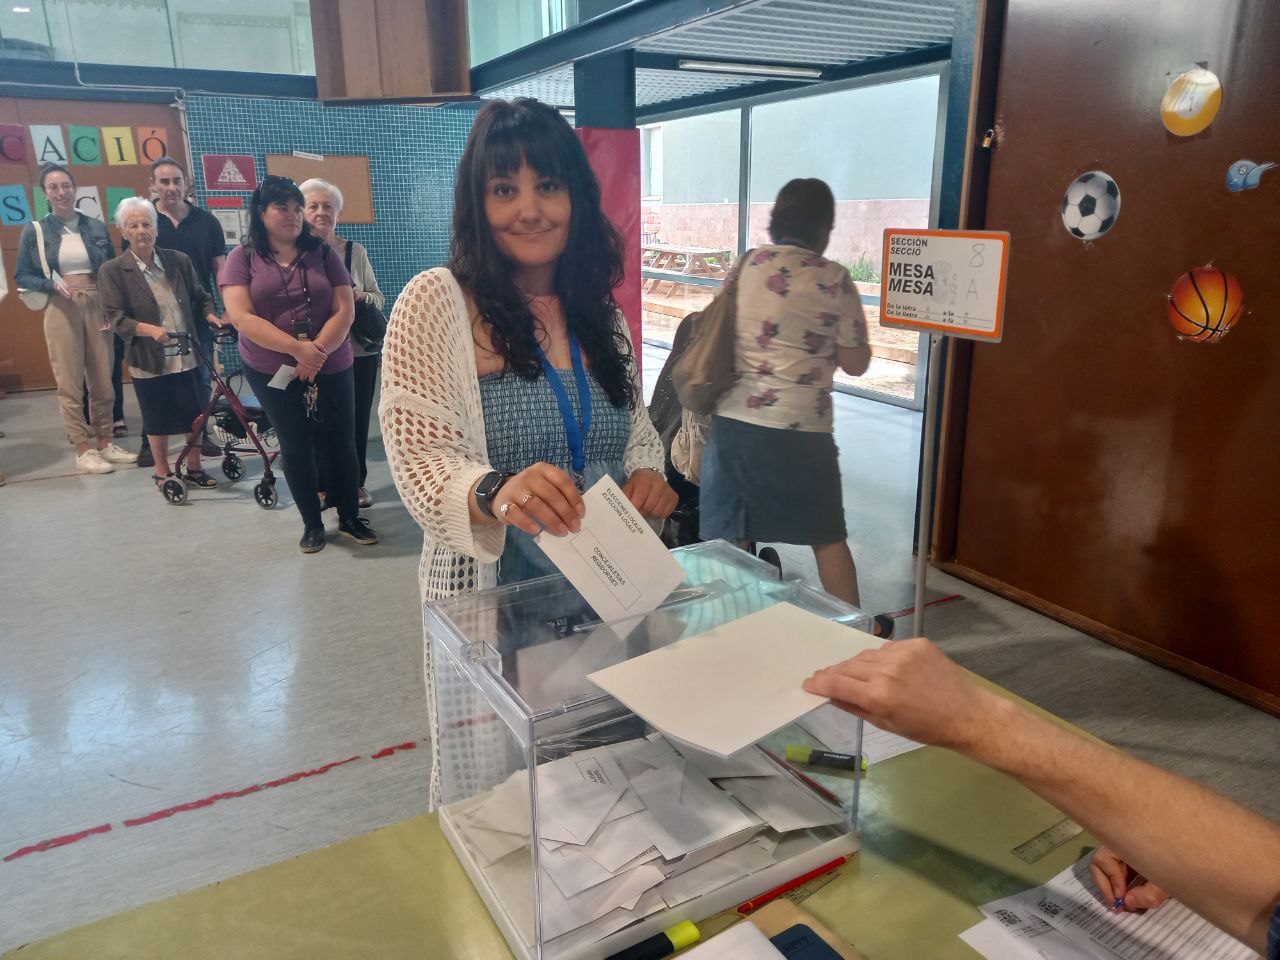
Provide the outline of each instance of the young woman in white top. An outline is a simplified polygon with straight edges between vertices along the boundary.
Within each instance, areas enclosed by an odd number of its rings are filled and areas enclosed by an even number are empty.
[[[581,491],[608,473],[645,517],[665,518],[676,505],[676,495],[664,481],[662,446],[646,412],[630,337],[612,292],[622,278],[622,239],[601,211],[599,187],[576,134],[556,109],[523,97],[512,102],[491,101],[478,113],[457,172],[450,267],[420,273],[397,298],[385,342],[380,420],[388,459],[400,496],[425,533],[419,573],[422,597],[431,601],[555,571],[532,541],[543,527],[554,536],[578,529],[583,510]],[[430,652],[426,646],[426,680],[432,725],[436,723]],[[439,792],[438,763],[432,786],[433,801]]]
[[[43,167],[40,182],[52,212],[39,221],[49,274],[42,265],[34,222],[23,227],[15,276],[20,288],[49,294],[48,304],[44,309],[44,329],[56,385],[59,405],[69,439],[77,446],[76,468],[83,473],[108,473],[114,470],[113,464],[136,463],[138,457],[113,444],[113,403],[112,366],[114,358],[113,333],[104,323],[96,282],[99,267],[116,255],[105,224],[76,210],[76,185],[68,169],[55,164]],[[88,423],[82,409],[83,389],[87,383],[89,394]]]

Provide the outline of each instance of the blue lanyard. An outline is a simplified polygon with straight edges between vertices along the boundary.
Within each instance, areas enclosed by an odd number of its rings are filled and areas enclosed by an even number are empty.
[[[551,365],[540,345],[535,343],[543,372],[555,395],[564,424],[567,440],[571,451],[574,480],[579,491],[583,490],[585,483],[585,439],[590,429],[592,413],[591,398],[577,338],[570,331],[569,336],[570,350],[582,417],[581,425],[574,415],[568,395],[558,373]]]

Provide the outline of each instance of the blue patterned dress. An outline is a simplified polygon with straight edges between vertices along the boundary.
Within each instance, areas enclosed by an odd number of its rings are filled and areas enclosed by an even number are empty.
[[[496,471],[516,473],[537,462],[545,462],[571,473],[571,453],[555,394],[544,377],[531,381],[514,374],[500,372],[479,377],[489,463]],[[620,486],[625,482],[624,458],[630,435],[630,413],[627,407],[615,407],[589,370],[588,377],[592,408],[592,421],[585,443],[585,489],[608,473]],[[529,535],[513,527],[507,527],[506,544],[498,565],[498,584],[504,585],[558,572]],[[582,419],[575,378],[572,370],[557,369],[576,417]]]

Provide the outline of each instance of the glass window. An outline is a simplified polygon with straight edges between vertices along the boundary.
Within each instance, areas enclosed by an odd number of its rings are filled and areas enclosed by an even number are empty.
[[[793,178],[817,177],[828,183],[836,198],[836,222],[825,256],[847,266],[863,297],[873,352],[872,366],[860,379],[837,374],[837,382],[913,401],[921,337],[914,333],[879,327],[882,234],[885,227],[929,227],[940,77],[933,75],[789,100],[751,109],[752,141],[748,246],[768,242],[767,225],[772,202],[781,186]]]
[[[198,0],[32,0],[24,5],[6,3],[0,13],[0,50],[5,56],[130,65],[311,75],[315,72],[309,5],[305,0],[224,0],[213,6]]]
[[[643,335],[647,340],[669,344],[680,320],[689,313],[702,309],[713,297],[738,250],[739,174],[741,139],[741,110],[734,110],[650,125],[642,130],[642,238],[644,265],[643,294],[644,304]]]

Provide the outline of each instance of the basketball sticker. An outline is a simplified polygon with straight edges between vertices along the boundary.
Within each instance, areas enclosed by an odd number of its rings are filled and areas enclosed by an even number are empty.
[[[1200,66],[1180,72],[1171,82],[1164,96],[1161,106],[1161,119],[1167,130],[1176,136],[1185,137],[1193,136],[1208,128],[1215,118],[1222,104],[1222,88],[1218,77],[1212,72]]]
[[[1121,199],[1118,183],[1102,170],[1094,170],[1081,175],[1068,186],[1062,202],[1061,214],[1064,225],[1070,234],[1080,240],[1094,240],[1106,233],[1113,227],[1120,211]]]
[[[1235,278],[1219,268],[1207,266],[1185,272],[1175,281],[1167,297],[1167,311],[1169,320],[1179,339],[1205,343],[1218,342],[1226,335],[1243,313],[1243,296],[1241,287]]]

